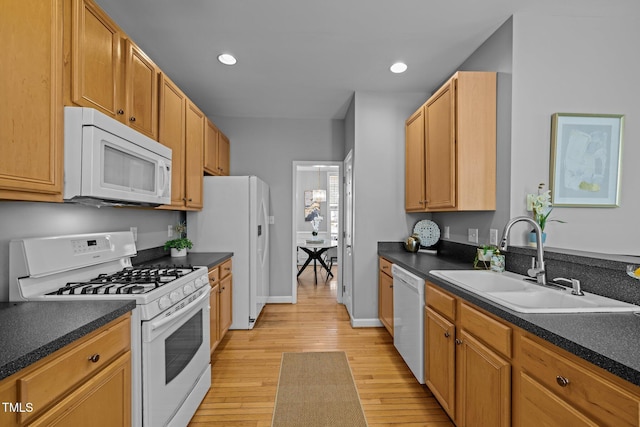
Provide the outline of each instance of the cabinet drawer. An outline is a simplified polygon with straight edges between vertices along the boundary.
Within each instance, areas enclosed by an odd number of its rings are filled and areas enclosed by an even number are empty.
[[[442,291],[433,285],[427,282],[425,294],[425,303],[447,318],[452,321],[455,320],[455,311],[456,299]]]
[[[565,400],[582,412],[589,414],[591,418],[598,419],[599,425],[614,426],[637,426],[640,418],[640,402],[634,396],[598,375],[528,338],[523,336],[521,340],[521,349],[522,369],[551,391]]]
[[[130,317],[113,325],[103,332],[91,338],[18,380],[18,401],[32,403],[34,408],[42,409],[53,403],[83,380],[94,375],[106,366],[119,355],[127,351],[130,347]],[[22,422],[29,419],[34,413],[21,413]]]
[[[464,303],[460,305],[460,326],[468,331],[502,354],[510,358],[512,355],[512,330],[507,326],[495,320]]]
[[[219,270],[220,268],[219,276],[220,280],[232,273],[232,259],[230,258],[220,265]]]
[[[218,282],[220,277],[219,278],[220,271],[218,266],[216,266],[216,267],[210,270],[209,269],[208,275],[209,281],[211,286],[215,286]]]
[[[391,262],[383,258],[379,258],[379,269],[384,273],[390,276],[392,276],[392,267],[391,269],[392,264]]]

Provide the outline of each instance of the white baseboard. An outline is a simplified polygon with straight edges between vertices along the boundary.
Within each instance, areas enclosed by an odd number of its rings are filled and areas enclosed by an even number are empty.
[[[382,327],[383,325],[379,319],[378,318],[364,319],[357,319],[351,318],[351,326],[355,328],[364,327]]]
[[[293,299],[292,300],[292,296],[268,296],[266,302],[267,304],[272,303],[292,303]]]

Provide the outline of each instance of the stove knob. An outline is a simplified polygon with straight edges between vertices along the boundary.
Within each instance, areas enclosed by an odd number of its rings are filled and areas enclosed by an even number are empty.
[[[159,308],[163,310],[171,306],[171,302],[170,298],[166,295],[165,295],[161,297],[159,301]]]
[[[181,300],[183,295],[182,294],[181,290],[176,290],[170,293],[170,299],[172,303],[175,303]]]
[[[191,282],[184,286],[183,291],[184,289],[184,294],[187,295],[192,293],[195,291],[194,284]]]
[[[201,276],[195,280],[195,286],[198,288],[200,288],[206,284],[208,280],[206,276]]]

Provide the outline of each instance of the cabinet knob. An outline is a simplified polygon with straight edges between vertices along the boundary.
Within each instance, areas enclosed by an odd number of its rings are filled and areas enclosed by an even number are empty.
[[[455,339],[455,343],[458,345],[460,345],[464,342],[460,339]]]
[[[447,330],[444,334],[444,335],[446,338],[450,337],[450,334]]]
[[[556,379],[557,384],[562,387],[566,387],[568,386],[570,382],[568,378],[561,376],[557,376]]]
[[[118,115],[122,115],[124,114],[124,110],[122,109],[118,109],[117,112]]]
[[[132,115],[129,119],[129,121],[134,122],[136,121],[136,118],[133,116]]]
[[[92,355],[87,359],[93,363],[97,363],[99,361],[100,357],[100,355],[99,354],[96,354]]]

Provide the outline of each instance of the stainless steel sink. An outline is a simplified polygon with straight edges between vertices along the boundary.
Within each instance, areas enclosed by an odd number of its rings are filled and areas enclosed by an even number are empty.
[[[569,288],[552,288],[543,286],[527,281],[524,276],[509,272],[499,273],[481,270],[431,270],[431,274],[515,311],[526,313],[582,313],[605,312],[640,312],[640,306],[627,303],[585,292],[583,296],[572,295]]]

